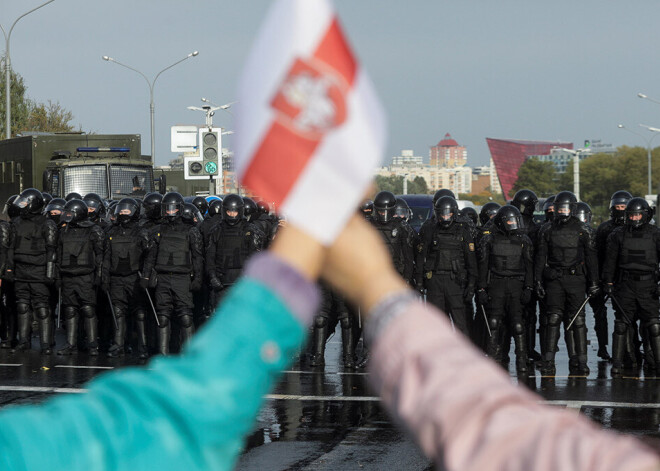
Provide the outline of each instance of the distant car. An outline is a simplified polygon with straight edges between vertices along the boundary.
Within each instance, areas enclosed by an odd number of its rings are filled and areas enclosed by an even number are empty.
[[[432,195],[420,194],[410,194],[406,195],[397,195],[396,197],[406,201],[412,211],[412,216],[410,220],[410,224],[418,233],[423,223],[433,214],[433,199]]]

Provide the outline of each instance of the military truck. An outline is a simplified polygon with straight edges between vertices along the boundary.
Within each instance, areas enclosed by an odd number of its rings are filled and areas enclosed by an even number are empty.
[[[30,133],[22,136],[0,141],[0,204],[12,195],[31,187],[50,193],[55,197],[62,197],[71,192],[77,192],[83,195],[90,192],[94,192],[107,199],[120,199],[127,196],[140,197],[155,190],[152,157],[141,155],[141,135],[112,135],[73,133]],[[161,177],[158,182],[158,190],[165,189],[165,178]]]

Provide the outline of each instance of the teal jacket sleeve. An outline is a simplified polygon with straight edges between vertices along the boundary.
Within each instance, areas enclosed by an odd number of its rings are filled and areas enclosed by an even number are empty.
[[[155,359],[148,369],[132,368],[106,374],[89,384],[89,393],[61,396],[42,405],[7,408],[0,413],[0,470],[126,470],[155,469],[160,471],[175,470],[227,470],[232,468],[243,445],[244,436],[252,430],[262,400],[303,340],[306,328],[283,300],[263,282],[246,277],[234,287],[212,319],[194,338],[182,356]]]

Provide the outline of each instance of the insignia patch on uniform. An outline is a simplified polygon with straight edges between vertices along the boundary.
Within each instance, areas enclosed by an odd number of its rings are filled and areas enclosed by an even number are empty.
[[[484,231],[483,233],[484,235],[489,234],[490,234],[490,231]]]
[[[112,237],[109,237],[109,240],[112,240]]]
[[[249,230],[246,234],[246,236],[252,235],[251,234],[251,233]]]
[[[418,244],[417,249],[420,254],[423,250],[423,244]]]
[[[398,233],[398,229],[394,228],[396,229],[393,229],[391,235],[393,236],[391,237],[396,237]]]
[[[475,252],[475,247],[474,243],[470,243],[468,244],[469,246],[469,250],[473,252],[474,250]]]
[[[432,271],[430,271],[426,273],[426,277],[427,279],[431,279],[432,277],[432,273],[433,275]]]

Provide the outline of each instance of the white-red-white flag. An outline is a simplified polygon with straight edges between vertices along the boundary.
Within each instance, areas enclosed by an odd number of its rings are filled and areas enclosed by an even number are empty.
[[[385,117],[370,81],[350,47],[329,0],[276,0],[253,48],[239,83],[236,119],[236,170],[241,183],[267,201],[275,203],[278,211],[292,223],[326,245],[331,243],[357,208],[383,155],[386,133]]]

